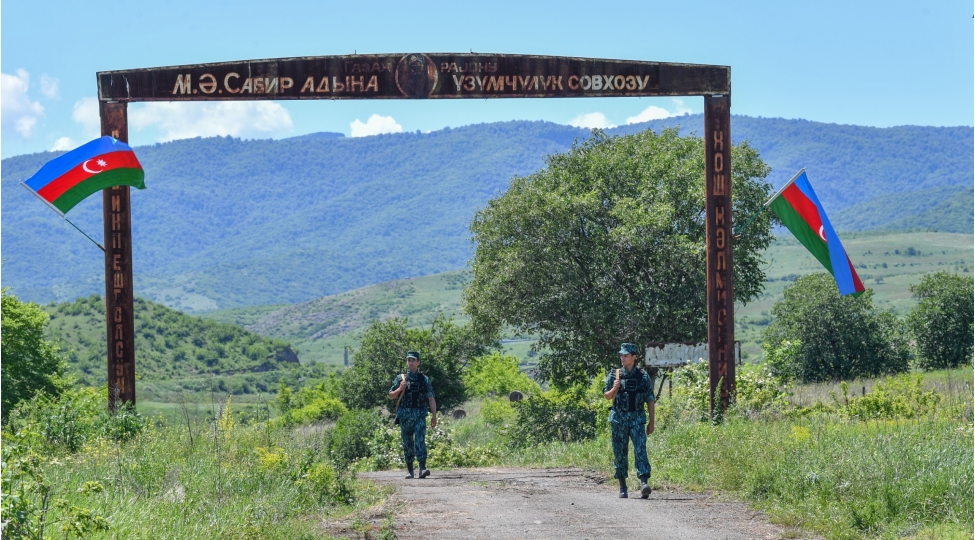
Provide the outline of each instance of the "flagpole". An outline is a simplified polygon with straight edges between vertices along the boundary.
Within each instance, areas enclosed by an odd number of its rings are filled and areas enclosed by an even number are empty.
[[[786,184],[779,188],[763,206],[763,209],[769,206],[774,200],[800,177],[804,173],[805,169],[803,168],[793,176]]]
[[[805,169],[803,168],[790,179],[786,184],[781,187],[771,196],[769,200],[764,203],[760,209],[751,215],[746,222],[733,233],[733,236],[738,236],[754,219],[768,208],[774,200],[800,177],[804,173]]]
[[[100,244],[94,240],[76,225],[67,218],[64,213],[54,206],[48,201],[42,197],[35,191],[28,186],[23,182],[20,184],[31,193],[35,195],[51,209],[57,213],[63,219],[103,251],[106,249]]]
[[[87,238],[104,252],[105,248],[100,244],[94,240],[76,225],[64,216],[62,216],[64,220],[77,230]]]

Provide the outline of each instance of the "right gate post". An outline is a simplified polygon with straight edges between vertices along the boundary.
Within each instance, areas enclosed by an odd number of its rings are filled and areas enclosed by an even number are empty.
[[[731,170],[730,95],[706,95],[704,99],[706,182],[706,204],[708,343],[710,390],[710,409],[713,417],[717,396],[720,400],[721,412],[726,411],[735,390],[733,265],[732,258],[732,191]]]

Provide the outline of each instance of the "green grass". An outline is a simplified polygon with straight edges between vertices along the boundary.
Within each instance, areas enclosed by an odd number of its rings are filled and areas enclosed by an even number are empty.
[[[719,425],[695,421],[665,394],[658,403],[656,431],[648,439],[648,451],[653,469],[652,484],[656,487],[714,491],[747,501],[769,514],[774,523],[830,539],[873,538],[971,538],[973,533],[973,452],[971,367],[925,374],[924,386],[942,393],[946,399],[940,408],[925,418],[852,421],[829,411],[801,413],[792,407],[766,414],[735,412]],[[463,405],[468,417],[451,424],[458,445],[504,447],[495,464],[501,466],[542,467],[574,466],[594,470],[608,477],[613,476],[612,453],[604,418],[598,439],[576,443],[551,443],[528,448],[510,448],[501,432],[479,415],[484,401],[476,400]],[[806,385],[793,389],[794,395],[803,394],[806,405],[832,402],[829,385]],[[868,384],[870,390],[877,380],[854,382]]]
[[[797,409],[792,406],[760,413],[733,410],[721,424],[701,422],[667,394],[658,402],[656,431],[647,439],[654,487],[715,491],[724,496],[746,500],[787,528],[839,540],[858,538],[970,538],[973,533],[973,445],[971,368],[930,373],[923,384],[949,398],[921,418],[855,421],[827,408]],[[220,415],[227,396],[214,393],[208,403],[190,404],[203,416],[186,427],[180,406],[139,404],[144,412],[162,413],[151,428],[126,443],[96,437],[74,455],[40,443],[40,430],[26,430],[16,439],[4,427],[4,459],[32,440],[54,500],[64,499],[68,505],[51,509],[50,520],[60,520],[70,506],[89,509],[105,518],[113,529],[93,538],[318,538],[334,531],[326,523],[365,523],[354,516],[374,513],[391,489],[342,477],[331,452],[336,440],[331,423],[279,429],[261,422],[268,414],[259,402],[243,413],[234,395],[236,416]],[[483,412],[488,401],[482,398],[463,404],[468,417],[429,431],[432,461],[449,458],[493,466],[548,467],[576,466],[612,477],[612,456],[605,415],[601,413],[597,439],[574,443],[547,443],[525,449],[507,443],[503,429],[488,422]],[[803,385],[808,401],[830,401],[828,385]],[[388,431],[385,444],[393,454],[398,454],[398,433]],[[85,483],[97,482],[105,488],[97,493],[83,494]],[[355,501],[343,503],[342,490],[354,489]],[[36,412],[42,423],[51,414]]]
[[[261,425],[243,426],[220,423],[195,423],[192,443],[185,425],[154,427],[122,445],[103,438],[96,439],[76,455],[47,455],[41,460],[44,478],[52,490],[52,500],[63,499],[70,506],[84,507],[106,519],[111,528],[108,532],[93,534],[91,538],[249,538],[295,539],[327,537],[327,522],[346,518],[381,502],[391,491],[387,488],[357,481],[352,476],[339,480],[323,449],[326,429],[272,430]],[[60,522],[65,516],[65,509],[53,505],[48,518],[52,524],[45,533],[60,536]],[[97,482],[104,488],[100,493],[82,494],[87,482]],[[340,487],[353,494],[351,503],[338,495]],[[12,441],[5,435],[6,454]]]

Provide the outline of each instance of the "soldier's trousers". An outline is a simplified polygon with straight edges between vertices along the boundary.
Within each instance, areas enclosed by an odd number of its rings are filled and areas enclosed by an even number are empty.
[[[624,480],[628,475],[628,448],[630,440],[634,443],[635,465],[638,477],[650,476],[651,468],[647,457],[645,423],[611,423],[612,444],[614,456],[615,478]]]
[[[400,429],[405,463],[409,464],[413,463],[415,459],[421,462],[425,462],[427,458],[427,449],[425,440],[426,428],[426,416],[425,411],[423,415],[415,414],[400,414]]]

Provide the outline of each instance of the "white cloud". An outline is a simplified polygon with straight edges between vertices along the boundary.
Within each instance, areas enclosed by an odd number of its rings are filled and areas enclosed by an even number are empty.
[[[616,125],[610,123],[606,116],[600,112],[595,112],[593,113],[584,113],[569,121],[569,126],[593,129],[597,128],[602,129],[607,129],[616,127]]]
[[[187,102],[147,103],[141,107],[130,109],[130,120],[134,129],[139,130],[155,127],[162,130],[161,142],[178,139],[228,135],[238,137],[258,138],[284,134],[293,130],[293,123],[288,110],[276,103],[261,101],[252,102],[223,102],[211,103]]]
[[[627,118],[626,123],[631,124],[646,122],[652,120],[663,119],[673,116],[677,116],[692,112],[692,110],[684,105],[683,100],[678,98],[673,98],[674,112],[671,112],[664,108],[651,105],[635,116]]]
[[[89,138],[95,138],[99,136],[101,132],[100,125],[100,118],[98,104],[96,97],[90,96],[81,99],[74,104],[72,112],[72,118],[83,126],[84,135]]]
[[[40,103],[31,101],[27,93],[29,85],[30,76],[26,70],[18,69],[16,75],[0,73],[0,117],[2,117],[2,130],[6,132],[11,128],[15,129],[22,137],[27,138],[31,136],[38,119],[43,114],[44,108]]]
[[[401,133],[403,130],[402,126],[398,124],[392,116],[383,116],[373,113],[365,123],[362,122],[358,119],[354,120],[350,125],[352,137],[362,137],[381,134],[394,133]]]
[[[69,137],[61,137],[56,140],[52,147],[51,146],[50,151],[64,151],[74,149],[76,145],[73,140]]]
[[[49,99],[57,99],[59,96],[59,79],[51,77],[46,74],[42,74],[40,79],[41,89],[41,93]]]

